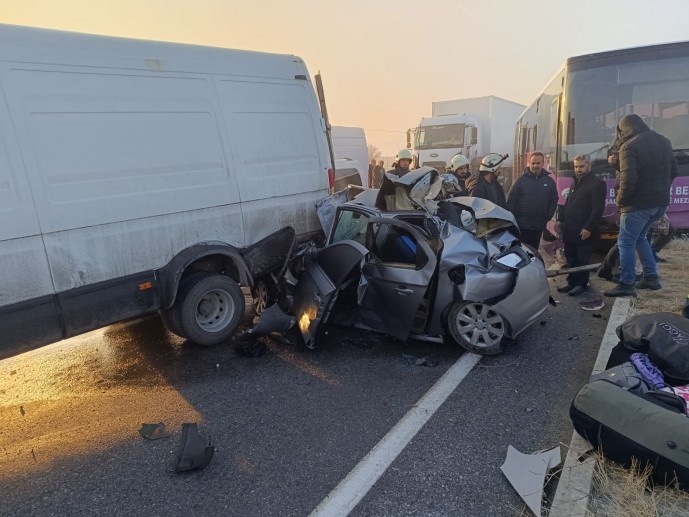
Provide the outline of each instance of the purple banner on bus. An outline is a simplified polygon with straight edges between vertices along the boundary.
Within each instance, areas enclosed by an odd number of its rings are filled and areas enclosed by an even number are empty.
[[[680,176],[675,179],[670,190],[670,204],[667,212],[671,225],[678,229],[689,229],[689,176]],[[617,207],[615,203],[615,179],[606,179],[607,193],[603,218],[608,225],[617,226],[618,222],[618,216]],[[573,182],[573,179],[569,177],[560,177],[556,179],[559,196],[559,204],[564,204],[566,197]]]

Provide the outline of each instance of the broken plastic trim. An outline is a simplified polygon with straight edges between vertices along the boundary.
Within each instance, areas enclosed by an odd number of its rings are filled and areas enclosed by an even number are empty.
[[[180,453],[175,468],[176,473],[200,469],[208,465],[215,451],[215,447],[199,433],[196,423],[184,423],[182,426],[182,435],[180,445]]]

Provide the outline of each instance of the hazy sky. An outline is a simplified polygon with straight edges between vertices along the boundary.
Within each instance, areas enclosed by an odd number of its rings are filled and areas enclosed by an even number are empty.
[[[368,141],[377,145],[388,156],[405,145],[405,130],[416,125],[422,116],[430,116],[431,101],[489,95],[502,97],[524,104],[530,103],[567,57],[612,49],[689,39],[689,0],[350,0],[0,0],[0,22],[137,38],[190,43],[298,55],[304,59],[312,75],[322,71],[331,124],[365,127]]]

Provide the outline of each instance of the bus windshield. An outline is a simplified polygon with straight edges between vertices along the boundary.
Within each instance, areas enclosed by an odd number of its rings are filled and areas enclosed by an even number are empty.
[[[600,176],[614,178],[614,170],[607,166],[607,154],[609,147],[615,139],[615,128],[620,118],[631,113],[639,115],[649,127],[670,139],[678,157],[680,175],[689,175],[689,160],[685,159],[689,150],[689,56],[627,63],[584,69],[569,70],[565,86],[566,103],[562,115],[562,152],[560,158],[559,174],[572,176],[572,158],[578,154],[589,154],[593,160],[595,172]]]
[[[436,149],[462,147],[464,143],[465,124],[443,124],[445,125],[422,126],[417,128],[415,139],[415,147],[417,150],[430,149]]]

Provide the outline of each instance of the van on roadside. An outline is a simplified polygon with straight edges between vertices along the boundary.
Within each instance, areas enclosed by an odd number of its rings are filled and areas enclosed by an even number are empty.
[[[294,228],[296,238],[308,238],[320,231],[314,204],[328,195],[331,166],[323,118],[304,62],[296,56],[107,37],[0,24],[0,327],[0,359],[114,323],[160,311],[166,326],[179,335],[204,346],[224,342],[234,332],[245,310],[241,286],[252,287],[261,260],[247,260],[247,249],[254,259],[273,234],[287,227]]]

